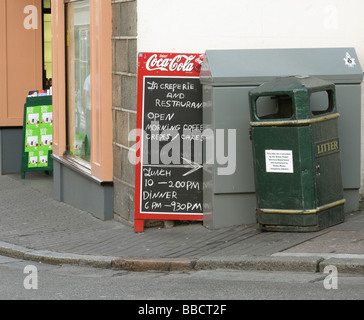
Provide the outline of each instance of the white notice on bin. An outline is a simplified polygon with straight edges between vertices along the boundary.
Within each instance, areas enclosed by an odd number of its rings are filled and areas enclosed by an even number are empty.
[[[275,173],[293,173],[293,157],[292,150],[265,150],[266,168],[266,172]]]

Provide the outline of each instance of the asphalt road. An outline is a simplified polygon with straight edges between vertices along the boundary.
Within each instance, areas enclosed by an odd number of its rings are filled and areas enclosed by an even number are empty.
[[[7,300],[149,300],[187,300],[191,301],[202,300],[221,300],[222,302],[232,300],[331,300],[345,300],[364,299],[364,277],[359,275],[351,275],[339,274],[335,281],[331,277],[335,274],[330,271],[326,274],[321,273],[275,272],[218,270],[191,272],[148,272],[138,273],[119,270],[90,268],[71,266],[56,266],[36,263],[0,256],[0,300]]]

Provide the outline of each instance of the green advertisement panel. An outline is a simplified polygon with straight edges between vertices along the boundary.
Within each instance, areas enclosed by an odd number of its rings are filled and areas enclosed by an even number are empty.
[[[23,180],[25,177],[25,172],[34,171],[44,171],[53,172],[53,162],[51,156],[53,149],[53,121],[52,96],[42,96],[40,97],[28,97],[25,104],[24,109],[23,134],[23,147],[21,171],[21,176]]]

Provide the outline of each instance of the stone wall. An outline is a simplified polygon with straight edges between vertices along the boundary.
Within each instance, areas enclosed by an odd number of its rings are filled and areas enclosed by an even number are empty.
[[[135,142],[128,142],[128,135],[131,130],[136,128],[137,94],[137,0],[112,0],[113,28],[112,36],[113,52],[113,146],[114,167],[113,169],[114,191],[114,215],[123,222],[132,225],[134,218],[134,196],[135,174],[135,166],[129,163],[128,158],[129,149]]]

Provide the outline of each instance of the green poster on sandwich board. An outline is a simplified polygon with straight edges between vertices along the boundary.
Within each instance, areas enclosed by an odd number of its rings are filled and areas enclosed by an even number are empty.
[[[51,175],[53,172],[53,160],[51,156],[53,149],[53,121],[52,96],[39,96],[35,97],[28,97],[24,106],[23,135],[23,147],[21,166],[21,178],[25,179],[25,172],[38,171],[48,171]]]

